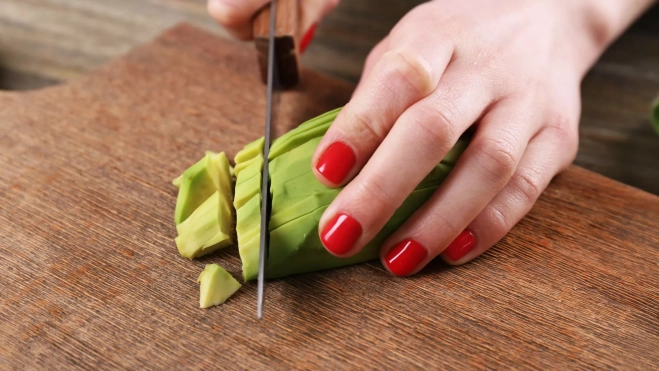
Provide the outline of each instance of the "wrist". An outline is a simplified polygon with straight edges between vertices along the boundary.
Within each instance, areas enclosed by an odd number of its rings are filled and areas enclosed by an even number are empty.
[[[573,31],[585,36],[582,41],[580,47],[582,48],[584,65],[584,73],[589,69],[607,48],[639,17],[658,0],[579,0],[575,1],[567,0],[565,4],[576,27]]]

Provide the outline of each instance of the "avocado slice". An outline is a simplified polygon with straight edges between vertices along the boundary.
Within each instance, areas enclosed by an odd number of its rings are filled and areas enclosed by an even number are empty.
[[[259,138],[246,146],[234,156],[235,165],[236,182],[235,197],[233,202],[236,212],[236,231],[239,253],[242,263],[243,278],[258,271],[258,258],[260,239],[261,185],[262,179],[261,175],[264,162],[263,152],[264,138]]]
[[[200,284],[200,294],[199,307],[203,309],[222,304],[239,289],[242,285],[223,268],[216,264],[207,264],[196,281]]]
[[[214,193],[218,191],[230,198],[232,197],[231,171],[231,167],[224,152],[217,153],[207,152],[204,157],[188,169],[178,178],[173,181],[174,185],[179,184],[179,190],[175,210],[175,223],[178,225],[184,221],[205,201]]]
[[[205,255],[233,244],[231,231],[233,218],[230,204],[220,191],[216,191],[213,195],[204,201],[192,214],[189,218],[177,226],[178,235],[175,240],[180,255],[185,258],[192,259]]]

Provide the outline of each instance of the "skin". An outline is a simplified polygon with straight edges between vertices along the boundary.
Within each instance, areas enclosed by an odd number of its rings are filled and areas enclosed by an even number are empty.
[[[314,170],[319,181],[331,187],[347,185],[322,216],[319,231],[338,213],[348,213],[361,223],[363,232],[356,244],[345,256],[354,255],[373,238],[418,183],[447,153],[461,134],[471,127],[475,128],[472,141],[451,174],[429,201],[410,218],[382,247],[382,260],[395,244],[407,238],[417,240],[429,253],[411,274],[416,273],[437,256],[454,265],[463,264],[482,254],[507,234],[514,225],[528,213],[554,176],[568,168],[575,158],[578,147],[578,127],[581,110],[580,85],[585,74],[608,46],[655,1],[651,0],[435,0],[422,4],[406,14],[383,40],[375,46],[366,61],[361,79],[353,96],[322,140],[313,158]],[[208,6],[212,16],[239,38],[249,41],[251,18],[268,0],[210,0]],[[328,146],[337,141],[347,144],[356,154],[356,164],[342,184],[332,184],[316,171],[315,164]],[[454,262],[442,252],[465,229],[475,235],[474,249]],[[337,1],[315,0],[305,14],[305,27],[318,21],[337,5]]]

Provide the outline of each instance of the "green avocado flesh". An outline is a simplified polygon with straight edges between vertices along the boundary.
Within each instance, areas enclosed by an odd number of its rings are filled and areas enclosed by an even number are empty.
[[[258,274],[258,267],[260,236],[261,186],[261,174],[264,162],[263,151],[264,139],[260,138],[244,147],[235,157],[236,193],[234,200],[234,205],[236,212],[236,231],[238,242],[238,248],[242,263],[243,276],[245,280]]]
[[[431,171],[401,205],[376,237],[358,254],[349,258],[337,258],[326,251],[319,238],[318,225],[323,212],[340,192],[341,188],[332,189],[325,186],[317,180],[312,172],[311,158],[321,139],[339,112],[339,108],[308,121],[274,141],[269,156],[270,187],[272,207],[268,228],[270,233],[268,265],[266,270],[268,278],[278,278],[291,275],[340,267],[377,259],[382,243],[419,208],[427,201],[451,170],[466,147],[468,140],[460,139],[442,162]],[[258,252],[260,240],[261,181],[263,137],[245,147],[235,158],[236,166],[236,192],[237,231],[239,250],[243,266],[243,277],[246,282],[258,276]]]
[[[212,306],[219,305],[223,303],[239,289],[242,285],[235,279],[223,268],[216,264],[208,264],[200,274],[197,281],[200,285],[200,293],[199,308],[208,308]]]
[[[312,171],[311,158],[322,138],[342,108],[338,108],[308,121],[272,142],[269,159],[271,210],[268,228],[270,235],[267,273],[268,279],[340,267],[377,259],[383,242],[429,199],[450,172],[467,146],[469,139],[461,138],[439,164],[422,180],[371,242],[356,255],[349,258],[337,258],[326,251],[319,238],[318,225],[322,214],[343,188],[328,188],[318,181]],[[192,259],[237,243],[244,281],[255,280],[258,274],[260,231],[262,201],[261,196],[264,138],[260,138],[245,146],[234,158],[235,168],[230,166],[224,153],[216,154],[207,152],[205,157],[184,172],[182,176],[172,182],[179,190],[175,216],[178,234],[176,242],[180,255]],[[235,228],[237,241],[232,241],[233,215],[236,219]],[[235,188],[232,193],[231,180],[235,174]],[[201,306],[217,300],[199,301]]]
[[[213,194],[218,191],[225,195],[231,197],[232,192],[231,187],[231,167],[224,152],[217,154],[210,152],[206,152],[206,155],[199,161],[188,169],[179,177],[173,180],[172,183],[179,188],[175,211],[175,222],[177,225],[183,222],[205,201]]]
[[[233,221],[231,167],[224,153],[217,154],[207,153],[203,159],[184,172],[181,180],[179,194],[177,201],[177,210],[187,209],[200,202],[176,227],[178,235],[175,240],[180,255],[186,258],[191,259],[205,255],[233,244],[232,233]],[[184,189],[186,193],[182,196]],[[209,191],[210,195],[206,196]]]

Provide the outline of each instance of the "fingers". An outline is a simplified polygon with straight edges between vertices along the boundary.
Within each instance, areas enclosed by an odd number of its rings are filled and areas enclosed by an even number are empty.
[[[207,7],[209,14],[231,34],[235,37],[241,40],[251,40],[253,36],[252,21],[256,13],[270,1],[268,0],[208,0]]]
[[[387,136],[363,169],[342,191],[328,208],[320,220],[321,240],[333,255],[346,257],[354,255],[377,234],[411,192],[448,152],[456,142],[459,136],[476,120],[493,99],[491,92],[482,81],[465,79],[466,74],[460,65],[448,69],[435,92],[413,105],[401,115]]]
[[[404,276],[416,273],[445,249],[506,185],[514,173],[530,139],[539,128],[540,117],[532,104],[523,105],[511,100],[504,100],[495,104],[480,122],[479,127],[469,145],[448,177],[424,206],[418,210],[389,238],[381,252],[381,261],[393,274]]]
[[[339,4],[339,0],[303,0],[301,8],[300,30],[303,36],[304,35],[315,26],[318,22],[331,13],[332,10]]]
[[[257,12],[261,10],[265,5],[269,3],[269,0],[208,0],[207,7],[209,14],[229,32],[233,36],[241,40],[248,41],[253,38],[253,19]],[[304,49],[310,40],[316,25],[319,21],[330,13],[338,4],[340,0],[304,0],[303,6],[301,6],[301,13],[299,23],[301,34],[301,43],[306,44],[300,49]]]
[[[435,89],[451,57],[452,47],[448,42],[432,48],[424,48],[422,44],[411,44],[387,50],[373,66],[371,71],[351,100],[342,110],[319,144],[312,159],[314,174],[324,184],[331,187],[342,185],[357,174],[383,140],[400,115],[413,104],[427,96]]]
[[[384,38],[373,48],[367,57],[365,61],[363,70],[361,75],[360,80],[354,92],[353,91],[353,96],[359,93],[361,87],[370,75],[370,73],[377,61],[379,61],[382,55],[387,50],[388,46],[388,38]]]
[[[468,226],[456,243],[450,244],[448,248],[442,252],[441,256],[443,260],[452,265],[463,264],[482,254],[506,235],[531,209],[541,194],[546,188],[554,176],[565,169],[573,162],[578,146],[576,136],[556,128],[542,130],[530,143],[516,171],[507,185]]]

